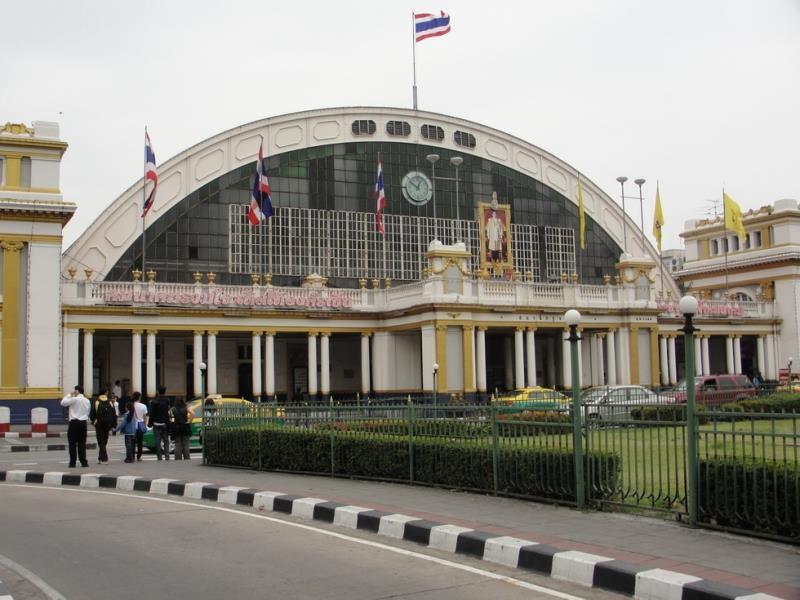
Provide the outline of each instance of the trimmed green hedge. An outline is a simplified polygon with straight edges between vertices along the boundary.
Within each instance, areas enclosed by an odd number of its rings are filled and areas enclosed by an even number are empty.
[[[731,403],[726,403],[719,408],[724,411],[761,412],[796,412],[800,411],[800,394],[787,392],[782,392],[767,396]]]
[[[679,426],[685,426],[686,418],[686,404],[680,403],[676,404],[672,404],[645,406],[638,407],[631,409],[631,416],[633,420],[650,421]],[[708,417],[704,415],[704,408],[699,405],[696,409],[699,424],[705,424],[709,421]]]
[[[414,469],[412,481],[446,487],[487,492],[494,492],[492,443],[416,437],[413,448]],[[531,448],[510,449],[499,446],[498,451],[498,493],[570,501],[575,500],[574,465],[572,452]],[[371,478],[400,481],[411,481],[408,439],[400,436],[365,437],[356,433],[337,433],[335,438],[333,474],[338,476]],[[326,474],[331,474],[331,437],[329,432],[301,431],[286,429],[263,429],[260,442],[261,469]],[[210,464],[252,468],[259,468],[259,440],[256,428],[244,428],[233,430],[206,430],[205,453]],[[585,457],[585,472],[587,476],[587,498],[598,498],[601,490],[616,491],[621,463],[616,454],[595,452]]]
[[[701,460],[699,464],[699,519],[722,526],[790,538],[800,543],[800,471],[795,463],[781,464],[736,462],[729,460]]]

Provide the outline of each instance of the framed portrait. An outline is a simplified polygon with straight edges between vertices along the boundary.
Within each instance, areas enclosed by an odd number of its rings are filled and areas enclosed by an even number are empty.
[[[480,235],[480,251],[481,255],[480,266],[492,272],[505,272],[513,269],[511,230],[511,214],[509,205],[501,205],[493,203],[478,203],[478,211]]]

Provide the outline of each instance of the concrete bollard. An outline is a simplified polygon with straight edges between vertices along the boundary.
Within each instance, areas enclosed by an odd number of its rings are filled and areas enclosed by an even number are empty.
[[[31,431],[35,433],[47,433],[48,429],[48,408],[38,407],[31,410]]]
[[[10,407],[0,407],[0,432],[10,432]]]

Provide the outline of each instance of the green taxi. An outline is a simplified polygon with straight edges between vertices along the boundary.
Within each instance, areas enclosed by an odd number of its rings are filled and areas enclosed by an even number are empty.
[[[498,408],[498,412],[505,413],[514,413],[526,411],[566,411],[569,407],[570,399],[563,394],[553,389],[535,386],[531,387],[521,388],[493,398],[493,402]]]

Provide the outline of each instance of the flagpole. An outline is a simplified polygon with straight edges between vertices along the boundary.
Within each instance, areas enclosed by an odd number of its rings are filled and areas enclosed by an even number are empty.
[[[661,288],[662,298],[666,299],[666,291],[664,287],[664,268],[663,257],[662,242],[661,237],[663,236],[663,232],[661,229],[663,228],[663,224],[659,224],[659,235],[658,244],[659,260],[661,268],[660,270],[661,276]],[[657,179],[657,197],[660,208],[659,181]]]
[[[728,248],[727,225],[727,213],[726,208],[724,186],[722,189],[723,211],[723,230],[724,238],[723,242],[724,254],[724,272],[725,294],[724,298],[727,300],[729,291],[728,276]]]
[[[412,11],[412,50],[413,72],[413,109],[417,110],[418,106],[417,101],[417,92],[416,69],[416,65],[415,50],[416,46],[415,33],[415,15]]]
[[[146,188],[147,156],[145,156],[145,160],[143,166],[143,185],[142,200],[143,198],[142,207],[142,276],[145,281],[146,275],[146,229],[145,225],[146,213],[145,209],[146,207]],[[147,129],[145,125],[145,143],[147,139]]]

